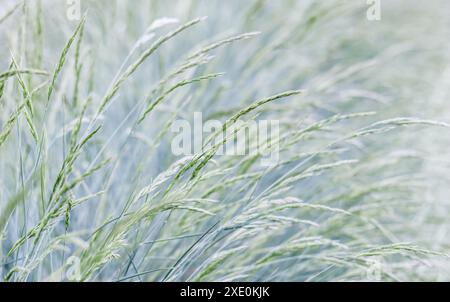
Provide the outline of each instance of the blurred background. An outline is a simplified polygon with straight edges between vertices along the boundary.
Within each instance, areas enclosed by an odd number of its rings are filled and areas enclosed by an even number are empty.
[[[375,274],[381,280],[415,280],[448,281],[450,277],[449,247],[450,213],[449,159],[450,129],[443,123],[450,123],[450,1],[440,0],[381,0],[381,20],[369,21],[366,13],[372,6],[364,0],[301,1],[132,0],[80,0],[81,18],[86,14],[82,43],[75,39],[57,78],[51,102],[47,104],[47,90],[62,53],[80,21],[67,16],[78,3],[53,0],[18,1],[0,0],[0,74],[7,74],[14,56],[18,69],[40,70],[48,74],[24,73],[23,80],[33,94],[37,142],[30,133],[23,115],[0,148],[0,211],[6,212],[11,200],[23,191],[22,202],[7,216],[0,247],[1,276],[5,278],[15,268],[27,268],[25,274],[11,277],[26,281],[67,279],[61,272],[71,264],[67,261],[73,254],[81,260],[83,280],[187,281],[293,281],[368,280]],[[254,165],[243,173],[241,159],[215,158],[195,185],[185,178],[170,196],[154,195],[150,201],[134,200],[140,190],[169,170],[178,159],[170,151],[170,126],[174,119],[192,120],[194,112],[202,112],[205,120],[216,119],[223,121],[255,101],[287,90],[304,89],[304,94],[267,104],[253,118],[280,120],[285,141],[281,156],[287,162],[271,172]],[[103,128],[85,148],[69,180],[108,158],[113,162],[72,189],[69,195],[77,198],[103,192],[93,200],[71,210],[69,228],[63,213],[38,243],[29,239],[12,255],[7,252],[46,217],[46,203],[70,145],[70,134],[87,99],[91,99],[82,123],[82,133],[99,124]],[[144,221],[126,222],[114,238],[115,223],[109,233],[96,236],[96,229],[127,213],[132,216],[149,205],[177,201],[181,198],[210,198],[218,202],[201,208],[214,213],[219,220],[201,213],[163,212]],[[256,219],[248,213],[264,211],[263,202],[286,200],[295,197],[309,205],[320,204],[352,213],[342,217],[307,209],[281,210],[282,226],[274,225],[272,215],[248,226],[249,233],[233,233],[234,223]],[[118,76],[155,42],[186,22],[206,15],[206,19],[164,43],[138,67],[99,116],[97,110]],[[4,76],[0,101],[0,129],[4,129],[24,95],[17,78]],[[135,124],[148,104],[179,80],[221,72],[225,75],[174,91],[139,124]],[[188,61],[189,55],[209,44],[246,33],[250,36],[209,49],[194,67],[174,75],[161,85],[161,81]],[[308,159],[303,168],[312,175],[290,174],[308,153],[325,152]],[[58,242],[58,248],[50,249],[52,237],[68,233],[75,243]],[[255,200],[285,176],[290,181],[264,198]],[[95,239],[112,248],[102,255]],[[338,115],[339,123],[318,123]],[[357,118],[341,117],[359,113],[371,113]],[[138,278],[131,274],[153,271]],[[168,187],[173,175],[168,175],[164,185]],[[305,219],[318,228],[302,225]],[[209,234],[198,241],[197,233]],[[356,159],[355,165],[341,162]],[[243,200],[248,201],[249,209],[243,208]],[[369,129],[374,135],[360,134]]]

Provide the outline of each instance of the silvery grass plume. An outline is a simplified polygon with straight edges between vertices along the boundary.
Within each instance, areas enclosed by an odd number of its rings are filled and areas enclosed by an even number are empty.
[[[440,281],[450,279],[448,204],[448,156],[449,120],[446,106],[450,93],[449,1],[384,1],[382,20],[373,23],[366,19],[367,1],[263,1],[209,1],[81,0],[79,18],[68,18],[66,1],[47,0],[29,1],[0,0],[0,277],[5,281],[415,281],[419,280]],[[280,134],[276,142],[280,159],[272,166],[262,165],[260,152],[231,157],[219,154],[220,149],[236,139],[236,134],[248,124],[263,120],[279,120]],[[221,127],[208,136],[203,148],[185,156],[174,156],[170,146],[175,134],[170,130],[177,120],[191,121],[195,112],[202,112],[204,120],[219,120],[224,127],[236,126],[236,132],[220,137]],[[248,143],[255,148],[273,152],[274,145],[259,141],[252,132]]]

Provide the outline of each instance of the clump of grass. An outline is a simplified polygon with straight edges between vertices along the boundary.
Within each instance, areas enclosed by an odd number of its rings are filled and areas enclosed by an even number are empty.
[[[76,23],[66,19],[64,3],[49,11],[55,0],[16,2],[0,16],[0,82],[0,277],[6,281],[260,281],[448,280],[447,228],[447,159],[442,157],[449,125],[441,102],[450,94],[445,81],[435,83],[450,58],[442,45],[449,45],[443,34],[449,22],[444,15],[431,20],[418,12],[450,6],[444,1],[417,8],[399,18],[389,17],[399,13],[398,1],[391,1],[381,23],[365,21],[365,6],[357,2],[327,1],[270,2],[262,1],[237,2],[199,1],[170,3],[135,0],[132,6],[123,1],[82,1],[87,13]],[[280,121],[281,134],[277,139],[280,161],[268,167],[261,164],[261,153],[226,157],[217,153],[249,123],[263,119]],[[223,126],[206,138],[203,149],[183,158],[171,154],[171,127],[176,119],[190,120],[195,111],[221,121]],[[274,147],[251,135],[248,144],[264,151]],[[400,22],[408,25],[407,31],[391,31]],[[237,130],[218,139],[232,125]],[[420,30],[432,24],[435,34]],[[443,143],[432,144],[437,136]]]

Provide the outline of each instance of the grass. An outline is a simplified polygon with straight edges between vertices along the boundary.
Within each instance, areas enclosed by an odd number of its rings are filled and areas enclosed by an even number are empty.
[[[14,1],[0,0],[0,193],[0,277],[5,281],[402,281],[448,281],[450,274],[448,230],[448,162],[446,151],[450,122],[447,115],[449,55],[447,2],[417,3],[406,8],[397,1],[384,2],[382,21],[368,22],[365,1],[226,1],[132,1],[82,1],[83,16],[77,21],[67,20],[64,0]],[[236,138],[234,132],[218,140],[223,129],[261,120],[280,121],[280,161],[274,166],[261,165],[261,155],[221,156],[217,150]],[[172,125],[177,119],[192,120],[194,112],[202,112],[205,120],[218,119],[224,125],[205,140],[204,149],[186,157],[175,157],[171,151]],[[272,148],[250,136],[250,144],[266,150]]]

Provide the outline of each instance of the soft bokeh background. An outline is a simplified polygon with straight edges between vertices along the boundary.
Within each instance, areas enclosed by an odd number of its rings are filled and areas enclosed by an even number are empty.
[[[449,161],[450,129],[429,122],[450,122],[450,3],[445,0],[420,1],[383,0],[381,21],[367,21],[367,1],[357,0],[339,1],[287,0],[217,1],[81,0],[82,14],[88,11],[79,60],[82,66],[78,85],[76,79],[75,41],[58,78],[50,105],[45,107],[48,84],[33,96],[36,113],[34,119],[40,138],[34,142],[23,116],[0,149],[0,211],[6,212],[7,203],[23,190],[22,201],[8,218],[0,245],[0,276],[5,277],[15,268],[19,268],[12,277],[22,281],[65,280],[70,257],[81,259],[82,280],[117,280],[146,281],[177,280],[244,281],[366,280],[375,277],[384,280],[449,280]],[[281,157],[288,162],[274,171],[267,171],[256,165],[244,173],[240,159],[216,158],[209,164],[201,181],[192,184],[186,179],[167,196],[156,195],[146,200],[134,200],[138,192],[168,170],[178,159],[171,154],[170,122],[178,118],[191,120],[194,112],[202,111],[205,119],[216,118],[224,121],[242,108],[262,98],[292,89],[304,89],[307,93],[265,105],[256,118],[280,120],[287,139],[294,138],[298,130],[333,116],[364,112],[377,114],[342,121],[311,132],[284,148]],[[12,53],[20,68],[46,70],[50,76],[23,75],[30,91],[51,79],[63,49],[80,21],[67,19],[67,2],[60,0],[26,1],[0,24],[0,74],[9,71]],[[83,122],[82,133],[92,125],[102,125],[102,129],[84,150],[68,180],[81,175],[87,169],[107,158],[113,161],[70,191],[70,198],[80,198],[102,191],[101,196],[70,210],[70,227],[65,226],[64,215],[55,220],[39,242],[29,239],[12,255],[7,255],[12,246],[45,217],[47,200],[70,143],[71,131],[88,96],[92,98]],[[173,78],[178,80],[223,71],[223,76],[178,90],[169,97],[139,125],[134,124],[147,103],[165,90],[158,82],[183,63],[187,56],[201,47],[234,35],[255,31],[261,34],[211,50],[209,61]],[[133,62],[159,37],[187,21],[204,16],[208,18],[163,44],[126,82],[104,112],[94,121],[96,111],[124,60],[152,22],[161,18],[176,18],[180,23],[166,25],[154,31],[155,36],[137,47],[126,64]],[[217,202],[198,207],[214,213],[165,211],[120,224],[122,219],[154,205],[203,197],[212,187],[217,190],[207,197]],[[323,212],[306,209],[280,210],[280,216],[292,219],[275,222],[273,216],[252,217],[249,210],[265,212],[264,203],[297,198],[310,205],[321,204],[330,207]],[[0,103],[0,125],[4,126],[23,96],[15,78],[11,76],[6,83]],[[308,173],[260,200],[254,198],[301,163],[302,154],[323,150],[329,152],[308,160],[302,169]],[[403,126],[396,122],[388,123],[381,133],[350,139],[329,148],[325,146],[341,137],[379,121],[400,117],[411,118],[411,125]],[[0,19],[19,1],[0,0]],[[52,237],[70,234],[53,248]],[[244,221],[245,231],[235,231],[237,221]],[[351,215],[339,215],[330,208],[348,211]],[[161,184],[168,186],[174,175],[168,175]],[[319,165],[338,163],[336,169]],[[359,162],[346,164],[341,161],[354,160]]]

